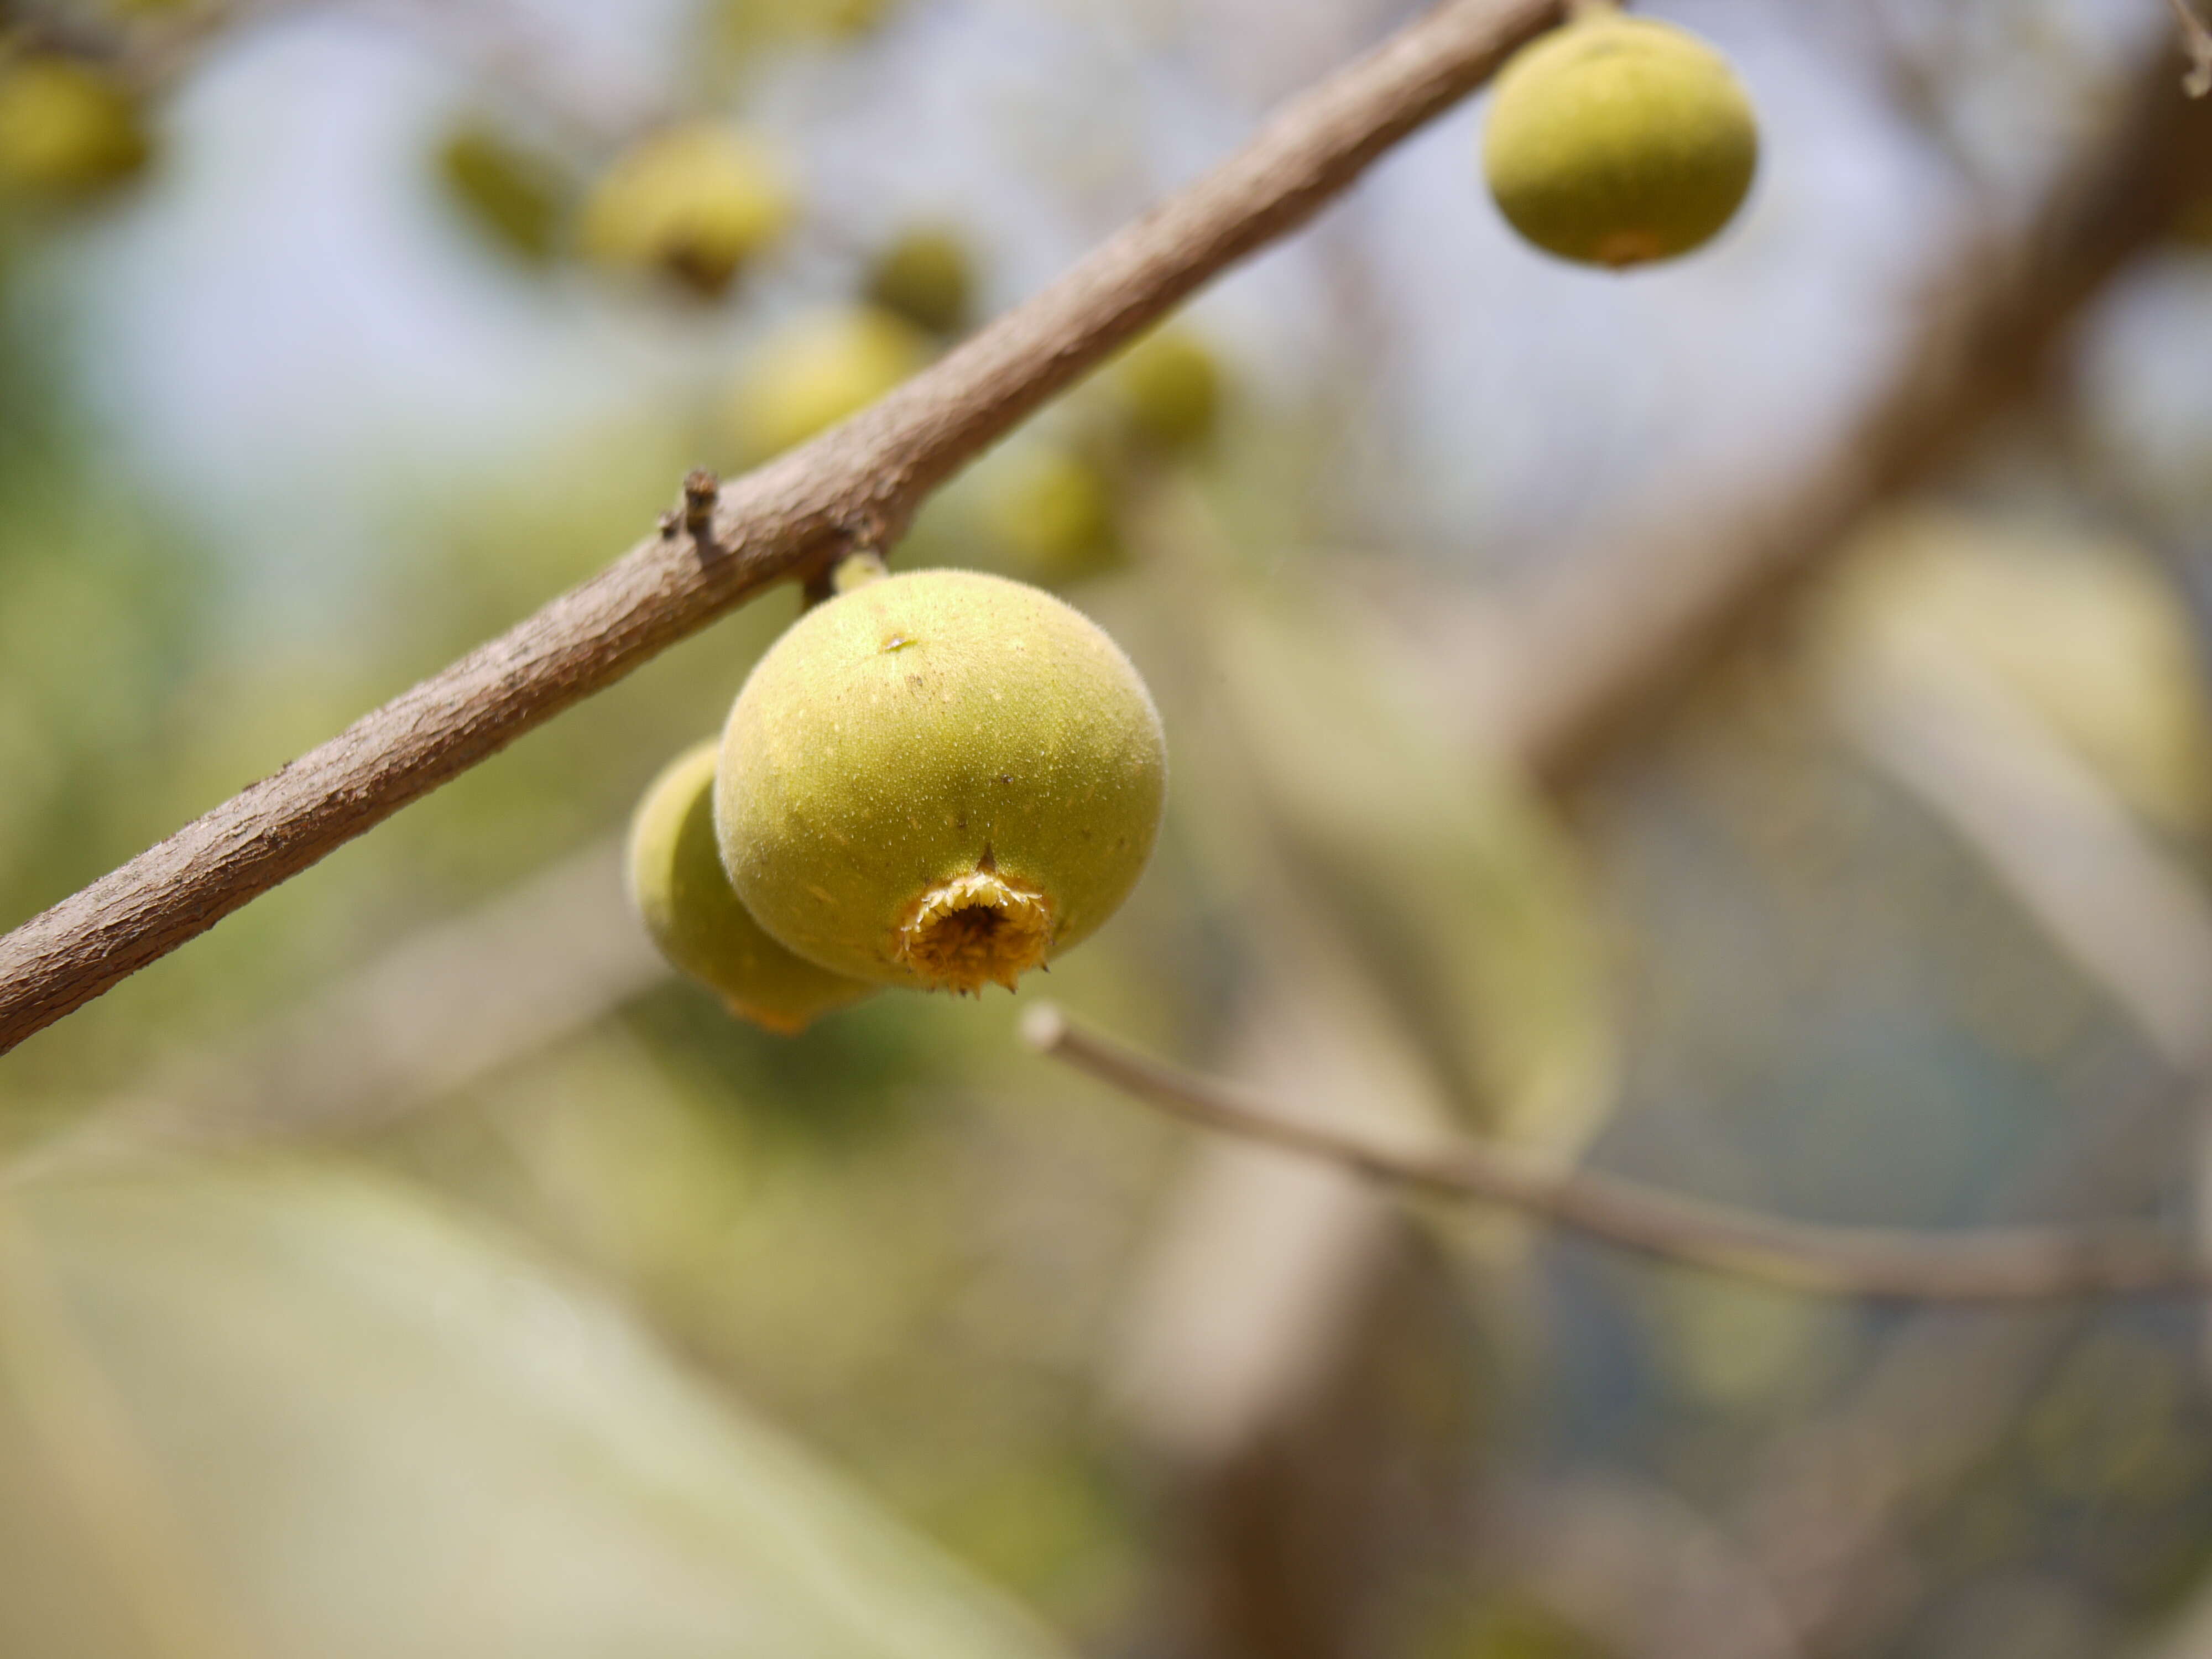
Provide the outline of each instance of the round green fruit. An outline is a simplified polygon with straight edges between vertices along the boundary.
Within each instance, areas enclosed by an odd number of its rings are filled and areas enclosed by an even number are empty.
[[[629,879],[633,902],[655,944],[673,967],[718,993],[734,1013],[778,1033],[796,1034],[817,1017],[870,994],[873,987],[828,971],[793,954],[763,932],[732,891],[719,857],[713,815],[714,779],[720,744],[711,738],[683,753],[650,784],[633,817],[628,848]]]
[[[1724,58],[1694,36],[1669,24],[1611,13],[1570,24],[1538,40],[1516,55],[1499,75],[1483,140],[1483,163],[1491,191],[1506,218],[1528,241],[1564,258],[1618,268],[1674,257],[1700,246],[1728,223],[1748,191],[1758,162],[1758,125],[1750,100]]]
[[[66,198],[93,194],[138,173],[150,156],[151,146],[135,98],[109,75],[92,65],[55,56],[32,56],[10,62],[0,58],[0,186],[27,194]]]
[[[929,340],[904,319],[872,306],[851,306],[823,310],[797,317],[766,341],[750,361],[729,406],[730,439],[742,459],[755,462],[802,442],[877,400],[924,365],[932,353]]]
[[[793,215],[793,195],[775,155],[759,141],[715,122],[697,122],[665,129],[641,141],[617,157],[596,183],[585,205],[580,234],[584,252],[611,268],[661,271],[708,298],[721,294],[741,267],[782,234]]]
[[[968,992],[1005,984],[1090,935],[1116,910],[1141,874],[1157,834],[1165,787],[1165,740],[1151,697],[1129,660],[1097,625],[1042,589],[980,573],[945,569],[901,574],[863,585],[806,613],[760,661],[738,697],[724,734],[715,805],[722,860],[738,893],[767,932],[800,955],[845,975],[884,983]]]

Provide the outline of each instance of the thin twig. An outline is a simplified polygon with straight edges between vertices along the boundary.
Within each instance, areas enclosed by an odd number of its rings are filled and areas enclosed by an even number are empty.
[[[1502,1206],[1647,1255],[1797,1291],[1835,1296],[1969,1303],[2021,1303],[2102,1295],[2203,1294],[2212,1291],[2212,1266],[2150,1229],[2089,1231],[2009,1229],[1941,1235],[1796,1223],[1692,1199],[1585,1170],[1562,1170],[1461,1138],[1419,1147],[1395,1146],[1368,1134],[1291,1118],[1076,1027],[1052,1004],[1037,1004],[1024,1017],[1023,1035],[1030,1045],[1183,1121],[1337,1164],[1362,1176],[1433,1195]]]
[[[2191,67],[2183,81],[2184,88],[2190,96],[2201,98],[2212,92],[2212,30],[2195,12],[2190,0],[2168,0],[2180,33],[2182,48],[2191,60]]]
[[[653,534],[596,577],[0,941],[0,1053],[11,1048],[581,699],[606,687],[778,580],[805,576],[854,545],[887,546],[927,495],[1014,426],[1228,267],[1302,225],[1391,147],[1480,85],[1510,50],[1560,17],[1561,0],[1452,0],[1286,106],[1228,161],[1126,227],[1055,283],[852,421],[722,489],[710,549]]]

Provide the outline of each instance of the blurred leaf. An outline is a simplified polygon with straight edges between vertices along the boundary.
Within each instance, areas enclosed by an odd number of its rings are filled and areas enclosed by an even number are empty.
[[[528,265],[541,265],[550,260],[558,246],[564,222],[576,192],[576,183],[558,159],[519,143],[485,118],[476,116],[459,121],[443,137],[436,154],[436,171],[449,200],[465,222],[491,246]]]
[[[2212,829],[2212,716],[2185,599],[2138,549],[2124,543],[1924,508],[1892,514],[1866,536],[1862,554],[1839,575],[1822,617],[1828,641],[1843,646],[1888,640],[1956,654],[1992,678],[2041,720],[2137,813],[2169,831]]]
[[[166,1553],[168,1591],[195,1595],[213,1622],[266,1638],[270,1650],[333,1656],[724,1656],[739,1652],[844,1659],[1042,1659],[1055,1644],[784,1439],[690,1379],[617,1310],[395,1187],[303,1165],[78,1180],[22,1190],[15,1218],[0,1217],[1,1539],[76,1526],[106,1563],[160,1564],[152,1547],[118,1553],[115,1539],[154,1540]],[[93,1598],[40,1595],[50,1559],[0,1549],[0,1650],[28,1654],[178,1650],[113,1645],[112,1609],[140,1601],[143,1584],[110,1583]]]
[[[1557,1151],[1582,1146],[1610,1103],[1614,1047],[1598,934],[1577,864],[1560,829],[1526,783],[1502,763],[1447,745],[1410,699],[1395,696],[1388,661],[1370,647],[1357,611],[1340,600],[1330,612],[1251,600],[1224,607],[1218,641],[1237,726],[1285,840],[1315,900],[1328,904],[1438,1066],[1494,1135]]]

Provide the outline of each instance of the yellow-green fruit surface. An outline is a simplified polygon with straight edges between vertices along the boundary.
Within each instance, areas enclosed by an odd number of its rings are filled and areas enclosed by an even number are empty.
[[[627,855],[632,902],[658,947],[673,967],[720,994],[732,1012],[776,1032],[793,1035],[820,1016],[870,994],[874,987],[832,973],[793,954],[763,931],[733,892],[720,860],[713,815],[714,778],[720,744],[711,738],[684,752],[649,786],[633,817]]]
[[[747,363],[729,406],[730,439],[743,460],[755,462],[804,441],[875,401],[922,367],[932,355],[929,340],[908,323],[873,306],[852,306],[800,315],[767,340]]]
[[[149,142],[132,95],[103,72],[89,65],[53,57],[32,57],[0,64],[0,188],[59,198],[89,194],[120,181],[142,168],[150,155]]]
[[[1618,268],[1674,257],[1702,246],[1728,223],[1748,191],[1757,165],[1758,131],[1753,105],[1724,58],[1694,36],[1670,24],[1613,15],[1581,21],[1548,33],[1518,52],[1498,76],[1484,137],[1483,162],[1490,189],[1504,216],[1528,240],[1564,258]]]
[[[585,252],[611,267],[660,270],[708,296],[720,295],[743,265],[777,238],[787,226],[793,211],[793,194],[775,157],[763,143],[717,123],[702,122],[667,128],[639,142],[617,158],[595,185],[586,204],[580,233]]]
[[[1086,938],[1113,914],[1139,879],[1156,837],[1165,789],[1165,744],[1158,714],[1136,671],[1109,635],[1060,599],[1027,585],[970,571],[928,569],[871,581],[808,612],[762,659],[738,696],[724,734],[715,810],[724,864],[738,894],[765,929],[793,951],[840,973],[890,984],[967,991],[1004,983]]]

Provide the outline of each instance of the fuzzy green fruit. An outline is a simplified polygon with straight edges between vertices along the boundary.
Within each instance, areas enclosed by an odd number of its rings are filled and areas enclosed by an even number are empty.
[[[733,1013],[779,1033],[795,1034],[818,1017],[872,993],[873,987],[830,972],[793,955],[764,933],[733,893],[719,858],[713,816],[713,791],[719,744],[711,738],[683,753],[650,784],[633,817],[627,853],[632,901],[657,946],[673,966],[720,994]]]
[[[760,661],[737,699],[724,735],[715,803],[722,860],[738,894],[768,933],[799,954],[844,975],[886,983],[973,993],[991,981],[1005,985],[1091,933],[1119,908],[1142,872],[1158,830],[1165,785],[1165,738],[1148,692],[1126,656],[1095,623],[1041,589],[977,572],[933,569],[888,577],[854,589],[806,614]]]
[[[1679,27],[1608,14],[1571,24],[1540,38],[1515,56],[1498,76],[1483,142],[1483,164],[1492,193],[1506,218],[1528,241],[1564,258],[1619,268],[1678,256],[1701,246],[1727,224],[1747,192],[1756,168],[1759,140],[1753,107],[1724,58]]]
[[[661,271],[709,298],[720,294],[742,266],[783,233],[793,216],[793,196],[778,161],[762,142],[714,122],[697,122],[665,129],[639,142],[616,159],[595,185],[585,206],[580,229],[581,246],[589,256],[613,268]]]
[[[135,98],[110,76],[94,66],[58,57],[42,56],[0,62],[0,187],[55,198],[91,195],[138,173],[150,156],[150,145]]]
[[[743,460],[756,462],[802,442],[877,400],[927,362],[932,350],[927,338],[903,319],[869,305],[827,309],[797,317],[767,340],[749,362],[729,406],[730,441]]]

